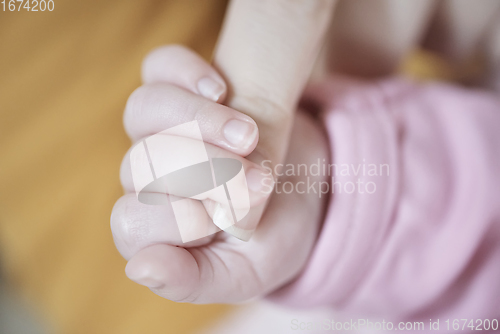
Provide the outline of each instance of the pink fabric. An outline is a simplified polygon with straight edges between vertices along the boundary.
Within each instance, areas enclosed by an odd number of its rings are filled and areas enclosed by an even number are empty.
[[[374,194],[337,192],[331,197],[323,228],[309,262],[302,274],[293,282],[269,297],[274,301],[302,307],[328,305],[344,313],[400,319],[459,318],[500,318],[500,99],[492,94],[443,84],[417,84],[399,79],[370,83],[334,79],[312,87],[306,95],[322,106],[324,122],[330,138],[332,163],[354,165],[389,164],[389,175],[361,176],[361,180],[377,184]],[[339,182],[356,181],[360,176],[355,176],[331,175]]]

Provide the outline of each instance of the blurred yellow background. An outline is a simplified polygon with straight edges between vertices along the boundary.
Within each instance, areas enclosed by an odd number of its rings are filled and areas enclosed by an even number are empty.
[[[187,45],[207,58],[211,55],[222,21],[226,5],[226,0],[171,0],[83,1],[55,0],[55,9],[51,12],[0,12],[0,264],[10,285],[35,304],[37,309],[57,333],[149,333],[191,333],[224,314],[230,307],[218,305],[199,306],[175,303],[159,298],[147,289],[128,280],[124,273],[125,262],[114,248],[109,225],[110,210],[122,193],[118,175],[121,160],[130,144],[122,127],[122,113],[128,96],[140,83],[140,66],[142,58],[152,49],[162,44],[179,43]],[[402,71],[421,77],[453,78],[452,74],[443,62],[429,54],[415,52],[402,66]]]
[[[109,223],[111,208],[122,193],[118,175],[121,159],[130,145],[122,126],[122,114],[127,97],[140,83],[140,66],[142,58],[152,49],[162,44],[177,43],[186,44],[207,58],[211,55],[223,17],[226,4],[225,0],[131,1],[80,1],[56,0],[53,12],[0,12],[0,261],[8,283],[35,302],[37,308],[58,333],[190,333],[224,312],[228,307],[218,305],[202,306],[178,304],[159,298],[147,289],[128,280],[124,273],[125,262],[114,248]]]

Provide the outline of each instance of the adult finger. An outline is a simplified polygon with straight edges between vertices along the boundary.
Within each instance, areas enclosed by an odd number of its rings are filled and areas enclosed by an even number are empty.
[[[319,49],[336,0],[302,1],[233,0],[229,5],[214,57],[214,65],[224,77],[229,87],[228,97],[224,103],[249,115],[258,123],[261,140],[251,160],[270,159],[273,165],[281,163],[285,156],[297,102],[309,76]]]

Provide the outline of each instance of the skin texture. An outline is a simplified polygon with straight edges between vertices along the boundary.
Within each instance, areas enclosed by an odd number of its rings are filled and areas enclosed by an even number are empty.
[[[124,120],[126,131],[134,141],[172,126],[192,120],[199,122],[203,136],[211,147],[245,159],[248,164],[270,160],[272,165],[287,161],[314,163],[319,158],[327,158],[326,142],[321,129],[309,116],[299,113],[294,121],[297,101],[306,83],[328,29],[328,39],[315,68],[316,76],[324,76],[331,71],[367,77],[383,76],[393,73],[407,53],[418,46],[424,46],[441,54],[458,67],[479,52],[486,55],[487,75],[480,80],[490,86],[498,86],[499,58],[498,1],[482,0],[480,6],[467,1],[446,0],[442,1],[356,0],[296,1],[232,0],[211,66],[187,49],[177,46],[162,47],[154,51],[145,59],[142,70],[144,85],[132,94],[127,105]],[[221,232],[183,246],[171,214],[166,208],[142,205],[132,193],[130,171],[125,157],[120,177],[127,194],[117,202],[110,220],[117,249],[129,262],[125,271],[131,279],[150,288],[159,295],[172,300],[200,303],[235,302],[265,294],[293,279],[305,264],[315,241],[322,218],[325,203],[315,195],[272,194],[267,207],[263,204],[253,212],[252,219],[259,225],[251,242],[244,243]],[[252,126],[252,135],[247,135],[245,145],[235,145],[225,138],[224,126],[232,119],[238,119]]]
[[[258,123],[261,140],[249,159],[257,162],[263,159],[271,160],[273,164],[282,162],[287,150],[293,118],[297,103],[306,84],[318,53],[335,5],[336,1],[290,1],[286,0],[270,1],[257,1],[238,0],[232,1],[227,11],[226,18],[214,56],[214,64],[228,84],[228,94],[225,104],[252,117]]]
[[[272,165],[283,162],[285,157],[305,163],[315,162],[319,158],[327,158],[326,141],[320,129],[309,117],[301,115],[294,129],[294,139],[290,141],[297,102],[309,75],[332,12],[334,1],[243,1],[231,2],[227,21],[215,54],[213,67],[188,50],[174,46],[156,50],[146,58],[143,67],[143,79],[145,84],[132,94],[127,104],[124,118],[125,128],[133,141],[175,125],[196,119],[199,123],[203,136],[209,144],[258,164],[264,160],[270,160]],[[196,241],[183,248],[174,246],[179,244],[171,214],[164,208],[153,208],[139,204],[132,193],[117,201],[110,220],[115,242],[122,256],[130,260],[125,271],[130,279],[152,288],[155,293],[172,300],[201,303],[237,302],[268,293],[292,279],[304,265],[314,243],[322,217],[324,202],[317,194],[273,194],[264,214],[265,203],[251,208],[249,221],[258,228],[250,241],[245,243],[222,232]],[[234,147],[224,140],[224,126],[230,119],[239,119],[258,126],[258,136],[246,139],[251,142],[243,147]],[[125,157],[121,175],[125,190],[130,192],[130,174]],[[201,80],[208,76],[220,85],[209,85],[213,90],[200,89]],[[289,56],[283,61],[284,51]],[[214,102],[223,102],[228,108]]]
[[[133,191],[128,155],[122,165],[122,182],[127,193],[115,205],[111,219],[111,226],[116,246],[122,255],[129,261],[125,271],[131,279],[150,288],[156,294],[175,301],[199,303],[235,303],[268,293],[292,279],[304,265],[316,239],[322,218],[326,198],[313,193],[307,194],[273,194],[259,223],[259,227],[249,242],[243,242],[225,233],[219,233],[185,245],[181,243],[173,215],[167,206],[151,206],[139,203]],[[148,82],[130,97],[124,119],[128,133],[134,141],[158,130],[156,127],[172,126],[171,120],[181,116],[183,123],[190,115],[194,120],[199,117],[197,113],[189,114],[193,104],[206,104],[201,109],[213,115],[208,121],[205,117],[198,118],[202,131],[216,149],[222,149],[229,154],[244,156],[241,152],[225,145],[220,134],[220,129],[228,117],[247,119],[245,115],[187,91],[194,85],[179,87],[184,82],[181,77],[185,71],[200,71],[188,75],[194,79],[211,71],[210,65],[187,49],[177,46],[171,46],[157,51],[167,64],[173,56],[191,60],[194,64],[187,64],[185,69],[176,73],[156,74],[155,80]],[[328,159],[326,139],[321,128],[310,115],[299,113],[295,124],[286,163],[315,163],[318,158]],[[180,99],[166,105],[163,110],[157,107],[159,88],[162,96]],[[284,177],[281,182],[291,181],[296,183],[306,176]],[[143,69],[148,69],[152,56],[146,58]],[[312,178],[311,182],[325,181],[322,176]],[[141,115],[144,121],[135,121],[135,115]],[[148,116],[156,121],[147,121]]]

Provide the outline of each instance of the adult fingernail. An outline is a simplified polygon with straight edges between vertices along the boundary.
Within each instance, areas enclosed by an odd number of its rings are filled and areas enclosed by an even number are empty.
[[[274,180],[271,174],[265,171],[255,168],[251,169],[245,173],[247,182],[248,189],[253,192],[263,194],[268,194],[272,191],[274,184]]]
[[[217,102],[222,95],[224,93],[225,89],[224,85],[209,77],[204,77],[199,80],[197,84],[197,88],[200,94],[206,98]]]
[[[125,270],[128,278],[137,283],[145,286],[151,288],[157,289],[163,287],[164,283],[162,281],[160,277],[155,277],[155,270],[149,266],[131,266],[127,265]]]
[[[251,146],[254,142],[257,134],[257,130],[256,126],[248,122],[243,121],[234,119],[227,122],[224,127],[224,136],[229,143],[234,146],[245,149]]]

